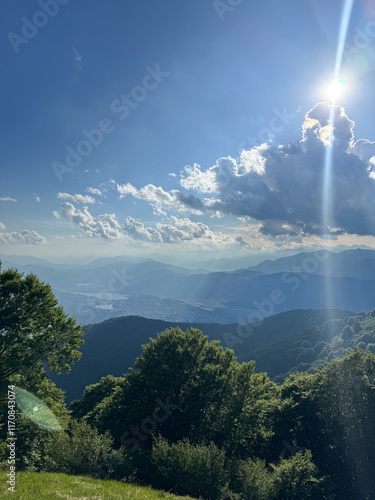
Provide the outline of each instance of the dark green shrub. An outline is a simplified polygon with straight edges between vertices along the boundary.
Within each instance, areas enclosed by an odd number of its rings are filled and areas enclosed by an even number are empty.
[[[245,500],[270,500],[274,498],[274,492],[273,475],[268,470],[264,461],[258,459],[254,460],[249,459],[238,462],[237,468],[238,468],[236,475],[237,479],[235,488]]]
[[[312,454],[308,449],[305,452],[299,452],[290,458],[281,460],[280,464],[276,466],[272,465],[274,471],[273,476],[273,494],[272,498],[276,500],[299,500],[318,499],[322,500],[326,498],[331,498],[326,478],[319,478],[319,471],[312,461]],[[327,490],[325,494],[324,490]]]
[[[72,420],[68,432],[59,432],[50,436],[47,441],[44,449],[45,457],[45,462],[42,470],[46,472],[59,472],[74,475],[82,475],[96,477],[101,477],[101,472],[102,464],[106,462],[111,455],[112,438],[108,432],[103,435],[98,434],[97,430],[92,428],[86,423]]]
[[[162,480],[162,485],[165,489],[172,490],[176,493],[184,495],[188,494],[197,497],[201,496],[207,499],[217,499],[226,481],[224,466],[225,455],[223,451],[218,448],[212,443],[208,445],[193,445],[187,440],[180,441],[175,444],[170,444],[164,439],[160,437],[155,439],[152,451],[152,461],[158,472]]]

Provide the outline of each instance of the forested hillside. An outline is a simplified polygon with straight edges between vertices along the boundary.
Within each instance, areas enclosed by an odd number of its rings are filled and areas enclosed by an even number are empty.
[[[268,349],[273,343],[297,334],[316,325],[322,326],[330,319],[344,320],[348,316],[353,314],[348,311],[330,310],[295,310],[268,317],[251,325],[233,325],[190,323],[172,323],[132,316],[121,318],[113,318],[99,324],[87,325],[83,327],[85,342],[81,349],[83,355],[81,360],[71,368],[69,374],[58,375],[50,371],[49,376],[58,386],[66,391],[67,402],[82,397],[84,386],[97,382],[101,377],[109,374],[119,376],[127,372],[142,351],[142,344],[146,343],[159,332],[171,327],[181,327],[182,329],[197,328],[204,332],[210,340],[220,340],[222,347],[234,349],[236,355],[241,361],[258,360],[256,353],[263,348]],[[273,368],[273,359],[268,366],[262,366],[262,370],[266,371]],[[267,355],[264,356],[267,364]]]
[[[197,329],[183,332],[177,328],[165,331],[145,346],[142,354],[135,363],[135,370],[124,377],[105,377],[97,384],[87,387],[83,399],[71,404],[72,414],[97,429],[100,434],[110,432],[114,439],[114,447],[123,453],[113,467],[126,464],[128,473],[155,486],[210,499],[232,499],[251,498],[256,500],[327,499],[364,500],[370,498],[375,487],[373,469],[375,462],[373,443],[375,436],[375,356],[358,348],[350,351],[342,358],[336,358],[314,374],[304,373],[291,374],[281,385],[274,384],[265,373],[255,373],[253,362],[239,364],[230,350],[224,350],[214,341],[210,343]]]
[[[266,371],[273,380],[282,381],[285,376],[295,371],[310,371],[323,366],[327,361],[331,361],[335,357],[341,357],[352,348],[356,346],[369,351],[375,354],[375,308],[369,314],[362,313],[343,318],[331,319],[321,326],[316,325],[296,334],[292,334],[283,338],[272,338],[267,345],[263,345],[259,342],[252,347],[251,358],[256,360],[258,371]],[[245,351],[238,353],[238,360],[246,361],[251,352]]]

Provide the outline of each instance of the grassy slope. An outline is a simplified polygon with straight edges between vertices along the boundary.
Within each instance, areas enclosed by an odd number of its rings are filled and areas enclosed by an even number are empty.
[[[6,490],[8,488],[6,472],[1,472],[0,477],[0,497],[21,500],[54,500],[58,499],[71,500],[75,499],[84,500],[151,500],[163,498],[167,500],[177,499],[192,500],[191,497],[181,497],[148,488],[129,485],[121,482],[96,480],[84,477],[70,476],[63,474],[31,473],[16,473],[16,494]]]

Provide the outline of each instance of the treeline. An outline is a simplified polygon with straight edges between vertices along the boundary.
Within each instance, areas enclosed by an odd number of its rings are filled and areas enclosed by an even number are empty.
[[[3,377],[2,388],[12,382],[33,393],[47,404],[59,420],[62,431],[51,432],[36,426],[25,414],[17,411],[17,470],[55,472],[122,480],[150,485],[176,493],[214,500],[281,500],[320,499],[369,500],[375,497],[375,354],[356,347],[340,358],[336,358],[314,373],[292,373],[280,384],[271,381],[266,373],[255,373],[255,362],[239,363],[232,351],[221,347],[218,341],[210,341],[197,329],[182,331],[178,328],[168,329],[146,344],[133,369],[123,377],[104,376],[99,383],[86,387],[83,398],[65,407],[63,393],[46,377],[44,366],[68,370],[67,363],[78,357],[76,347],[80,345],[79,330],[54,301],[49,288],[34,277],[25,279],[14,271],[0,274],[1,351],[13,353],[18,369],[6,355],[1,369],[13,372]],[[20,315],[19,300],[35,300],[28,310],[29,316]],[[0,429],[2,460],[6,461],[6,425]],[[15,339],[23,342],[25,353],[12,343]],[[6,403],[2,401],[2,417],[4,421]],[[45,344],[37,332],[45,335]]]

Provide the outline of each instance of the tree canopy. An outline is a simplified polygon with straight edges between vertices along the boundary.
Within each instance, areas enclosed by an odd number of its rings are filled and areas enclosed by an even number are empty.
[[[83,344],[81,326],[76,324],[75,318],[68,316],[53,295],[50,285],[39,280],[36,275],[31,273],[25,276],[12,268],[2,270],[0,261],[0,376],[3,381],[16,373],[33,377],[45,364],[54,372],[69,371],[71,363],[80,358],[81,354],[77,349]]]

